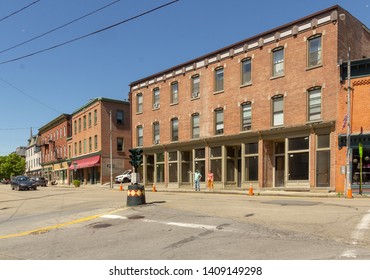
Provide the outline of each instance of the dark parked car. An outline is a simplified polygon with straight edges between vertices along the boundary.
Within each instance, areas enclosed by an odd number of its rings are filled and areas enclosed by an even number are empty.
[[[47,186],[47,182],[49,182],[43,177],[34,177],[36,178],[31,178],[31,180],[35,182],[36,186],[41,186],[45,187]]]
[[[34,181],[30,180],[27,176],[20,175],[22,176],[17,176],[13,178],[12,177],[11,184],[12,190],[19,190],[17,191],[24,190],[28,190],[32,189],[36,191],[37,187]]]

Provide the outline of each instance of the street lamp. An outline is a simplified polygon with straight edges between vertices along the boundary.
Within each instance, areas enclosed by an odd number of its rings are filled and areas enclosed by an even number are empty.
[[[345,33],[346,31],[347,51],[347,129],[346,142],[347,146],[346,161],[346,172],[345,187],[345,191],[347,195],[347,197],[352,197],[350,169],[350,163],[351,155],[350,146],[351,124],[351,73],[350,48],[348,38],[348,31],[346,19],[346,15],[344,14],[340,14],[339,17],[341,21],[344,21],[346,28]]]

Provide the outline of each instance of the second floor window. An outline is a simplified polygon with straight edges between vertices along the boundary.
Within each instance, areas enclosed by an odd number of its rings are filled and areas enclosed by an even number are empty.
[[[224,133],[224,112],[222,108],[219,108],[215,110],[215,133],[216,135],[220,135]]]
[[[117,151],[122,152],[124,149],[124,142],[123,138],[119,137],[118,139],[117,137]]]
[[[313,121],[322,119],[321,118],[321,88],[313,88],[309,90],[308,91],[308,121]]]
[[[217,68],[215,71],[215,92],[223,91],[224,89],[224,68],[220,67],[222,68]]]
[[[251,59],[244,59],[241,63],[241,83],[242,85],[246,85],[251,83]]]
[[[246,102],[241,105],[242,110],[242,131],[246,131],[251,130],[252,117],[251,106],[251,102]]]
[[[272,117],[272,125],[275,126],[279,126],[284,124],[284,112],[283,110],[284,106],[283,101],[283,97],[282,95],[278,95],[278,96],[273,97],[272,102],[272,108],[273,112]]]
[[[171,121],[171,140],[174,141],[178,141],[179,139],[178,121],[178,118],[173,118]]]
[[[199,115],[200,114],[196,113],[192,115],[192,139],[196,139],[200,137],[200,130]]]
[[[143,127],[141,126],[137,126],[137,146],[143,146]]]
[[[272,51],[272,75],[273,77],[280,76],[284,75],[284,48],[278,48]]]
[[[312,37],[311,37],[307,40],[308,52],[308,62],[307,60],[308,65],[306,66],[311,67],[312,67],[323,64],[322,63],[322,58],[321,39],[322,39],[321,35],[316,35]]]
[[[155,122],[154,124],[153,122],[153,140],[154,144],[159,144],[160,140],[160,126],[159,122]]]

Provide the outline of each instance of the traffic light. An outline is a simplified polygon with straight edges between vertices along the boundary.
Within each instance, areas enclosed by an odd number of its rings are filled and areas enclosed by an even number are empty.
[[[135,169],[139,167],[140,167],[143,162],[143,154],[142,156],[143,150],[141,148],[138,148],[134,149],[129,149],[130,155],[130,159],[131,157],[130,163]]]

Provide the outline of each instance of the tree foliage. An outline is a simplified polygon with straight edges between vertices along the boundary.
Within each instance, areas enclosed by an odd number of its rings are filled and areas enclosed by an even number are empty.
[[[13,176],[21,175],[25,173],[26,163],[24,158],[14,153],[13,153],[6,156],[0,156],[0,177],[1,179],[6,178],[4,179],[9,179]]]

